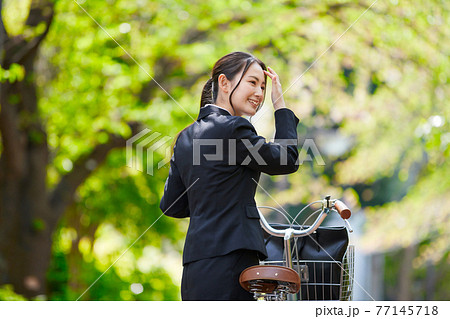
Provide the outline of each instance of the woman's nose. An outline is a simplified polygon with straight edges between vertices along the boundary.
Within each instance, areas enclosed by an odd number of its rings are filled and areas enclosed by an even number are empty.
[[[257,88],[255,92],[255,94],[257,97],[261,97],[263,94],[263,89],[261,88]]]

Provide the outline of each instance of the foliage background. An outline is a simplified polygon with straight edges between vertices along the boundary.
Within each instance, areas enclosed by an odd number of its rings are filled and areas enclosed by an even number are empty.
[[[448,163],[450,145],[448,96],[449,66],[449,3],[444,1],[378,1],[364,15],[359,17],[374,2],[364,1],[194,1],[107,0],[65,1],[55,1],[55,16],[35,63],[39,113],[45,124],[52,156],[46,172],[49,189],[72,169],[77,159],[108,139],[108,133],[130,136],[128,122],[135,121],[152,130],[173,137],[197,117],[201,90],[215,61],[230,51],[249,51],[275,69],[282,79],[286,103],[302,119],[299,128],[300,146],[305,138],[314,138],[326,164],[322,167],[313,161],[305,161],[298,172],[289,176],[263,177],[260,183],[272,196],[258,192],[257,203],[275,206],[279,203],[293,215],[306,204],[327,194],[344,199],[364,221],[364,234],[356,248],[368,253],[383,254],[385,260],[384,281],[384,299],[449,299],[450,167]],[[168,165],[158,170],[156,164],[168,156],[162,151],[155,156],[153,177],[126,166],[125,149],[110,151],[104,164],[97,168],[78,189],[73,203],[60,221],[53,238],[52,259],[48,275],[48,293],[31,299],[76,300],[109,266],[115,264],[83,295],[82,300],[179,300],[182,248],[188,221],[162,217],[148,230],[161,213],[158,206],[168,172]],[[2,15],[8,34],[29,36],[32,31],[24,26],[31,1],[3,1]],[[266,105],[252,120],[259,133],[269,138],[274,134],[270,94],[266,94]],[[2,82],[14,76],[20,80],[21,67],[2,72]],[[0,289],[0,299],[17,298],[9,285]],[[130,289],[132,283],[142,283],[143,293],[135,294]],[[144,235],[121,257],[122,253],[145,231]],[[346,29],[360,17],[351,29]]]

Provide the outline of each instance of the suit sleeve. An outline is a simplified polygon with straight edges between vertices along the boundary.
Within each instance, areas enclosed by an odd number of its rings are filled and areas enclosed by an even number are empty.
[[[180,174],[176,165],[174,154],[170,161],[169,175],[165,182],[164,193],[159,206],[162,212],[166,215],[171,217],[180,218],[190,217],[190,213],[187,193],[186,188],[182,181]],[[173,153],[175,154],[175,148]]]
[[[233,124],[231,140],[235,141],[235,147],[236,153],[232,154],[237,159],[235,164],[247,166],[252,169],[258,171],[271,175],[280,175],[292,173],[298,170],[299,166],[298,163],[297,132],[296,128],[298,124],[299,120],[290,109],[284,108],[275,111],[275,122],[276,132],[274,142],[266,142],[265,138],[257,135],[255,128],[249,121],[244,118],[238,117]]]

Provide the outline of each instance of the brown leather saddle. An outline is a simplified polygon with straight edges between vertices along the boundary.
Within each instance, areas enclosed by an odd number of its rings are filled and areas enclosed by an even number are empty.
[[[253,266],[246,269],[241,273],[239,280],[241,286],[246,290],[250,292],[257,293],[271,294],[279,290],[288,293],[294,294],[298,292],[300,288],[300,278],[297,272],[287,267],[262,265],[263,266]]]

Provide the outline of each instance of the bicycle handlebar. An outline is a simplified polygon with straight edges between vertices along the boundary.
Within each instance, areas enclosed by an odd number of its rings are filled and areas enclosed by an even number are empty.
[[[300,230],[296,230],[292,228],[281,230],[277,230],[270,226],[265,218],[259,210],[260,220],[262,226],[265,231],[271,235],[278,237],[283,237],[286,239],[293,237],[303,237],[309,235],[315,231],[321,224],[326,217],[329,210],[335,208],[342,218],[348,223],[347,219],[351,216],[351,211],[342,201],[338,200],[330,200],[329,196],[323,200],[322,205],[322,210],[317,218],[313,224],[308,229]]]
[[[322,211],[316,220],[313,225],[311,225],[308,229],[302,230],[296,230],[292,228],[281,230],[275,229],[269,225],[267,221],[259,210],[258,210],[260,217],[261,224],[264,230],[271,235],[278,237],[301,237],[309,235],[315,231],[320,225],[326,217],[327,213],[323,209]]]
[[[350,218],[351,214],[351,212],[349,208],[341,201],[340,200],[336,200],[334,204],[334,206],[342,218],[342,219],[346,219]]]

